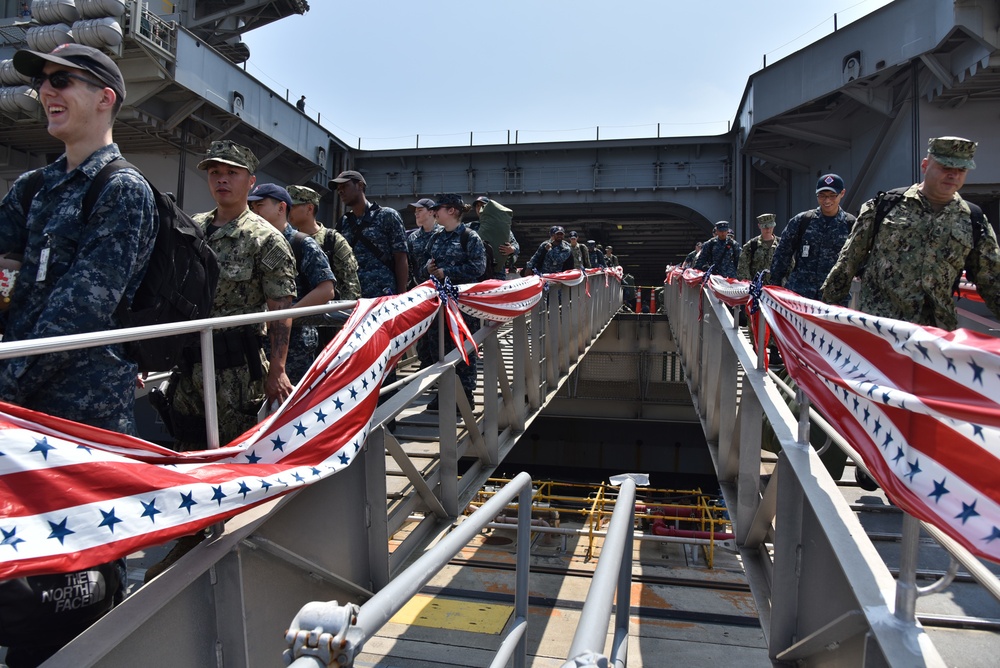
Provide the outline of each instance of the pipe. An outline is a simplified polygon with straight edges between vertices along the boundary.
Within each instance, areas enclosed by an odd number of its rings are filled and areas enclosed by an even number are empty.
[[[661,520],[656,520],[652,525],[651,530],[655,535],[662,536],[722,540],[731,540],[735,537],[733,533],[696,530],[692,530],[678,529],[666,526]]]
[[[633,539],[640,541],[701,545],[709,545],[714,542],[716,547],[723,547],[733,552],[737,550],[733,539],[720,539],[721,533],[716,533],[716,540],[711,539],[677,536],[662,536],[636,531]],[[580,529],[556,527],[537,527],[531,531],[537,533],[554,534],[570,536],[597,537],[603,537],[607,535],[607,531],[597,530],[592,532],[587,529]],[[509,529],[509,525],[489,523],[485,528],[498,529]]]
[[[498,516],[493,521],[494,524],[518,524],[518,518],[514,517]],[[531,519],[531,526],[544,527],[551,527],[545,520],[539,519]]]
[[[649,515],[660,516],[666,519],[674,520],[681,519],[687,519],[695,516],[699,509],[686,507],[679,508],[656,508],[648,512]],[[667,513],[669,511],[669,516]]]

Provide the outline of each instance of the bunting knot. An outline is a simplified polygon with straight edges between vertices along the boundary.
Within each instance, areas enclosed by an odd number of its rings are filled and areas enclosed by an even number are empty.
[[[439,281],[436,277],[431,276],[431,279],[439,295],[440,300],[445,304],[446,304],[451,300],[457,303],[458,302],[460,293],[457,287],[452,285],[448,276],[446,276],[443,282]]]

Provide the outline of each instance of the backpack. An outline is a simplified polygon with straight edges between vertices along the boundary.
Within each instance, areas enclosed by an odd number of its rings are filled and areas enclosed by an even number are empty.
[[[484,240],[483,241],[485,249],[486,263],[484,272],[476,281],[480,282],[494,278],[493,270],[494,262],[494,255],[492,245]],[[468,227],[464,227],[460,237],[460,241],[463,252],[467,253],[468,241],[471,235],[471,231]]]
[[[875,214],[870,244],[864,259],[857,269],[856,274],[859,278],[863,275],[876,240],[881,224],[894,207],[902,200],[905,193],[910,187],[902,187],[886,191],[879,191],[874,199],[875,207]],[[986,223],[985,214],[979,206],[966,200],[968,206],[970,210],[970,220],[972,227],[972,248],[977,247],[984,232]],[[961,270],[953,283],[953,293],[958,295],[961,276]],[[973,272],[966,267],[969,263],[967,258],[965,263],[967,276],[969,281],[975,283],[975,277]]]
[[[160,192],[143,176],[152,190],[159,223],[155,241],[145,274],[129,307],[122,301],[114,311],[123,328],[185,321],[209,317],[213,305],[219,273],[217,257],[206,241],[204,230],[178,207],[172,194]],[[195,339],[196,334],[182,334],[124,343],[126,356],[137,363],[141,372],[169,370],[180,361],[183,348]],[[81,209],[81,221],[88,218],[102,189],[114,172],[130,167],[142,174],[135,166],[120,158],[107,163],[95,177],[84,197]],[[29,176],[20,200],[26,217],[32,200],[42,185],[43,174],[38,170]]]
[[[126,574],[124,559],[97,565],[77,572],[36,575],[6,580],[0,584],[0,645],[23,647],[32,645],[61,646],[90,626],[123,599],[127,581],[122,577]]]
[[[294,256],[297,274],[301,272],[301,267],[303,256],[303,252],[307,235],[299,231],[295,231],[293,235],[290,243]]]

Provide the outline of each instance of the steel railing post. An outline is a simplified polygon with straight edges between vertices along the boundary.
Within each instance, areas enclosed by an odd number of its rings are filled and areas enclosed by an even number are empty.
[[[215,367],[213,337],[213,329],[205,329],[200,332],[200,339],[202,360],[203,397],[208,449],[216,449],[220,447],[220,441],[218,423],[218,411],[215,378]]]
[[[626,578],[623,573],[626,549],[630,560],[633,547],[629,529],[633,526],[635,507],[635,482],[628,478],[621,485],[615,507],[600,555],[568,655],[569,660],[587,653],[601,653],[606,643],[607,629],[616,587],[619,591],[619,608],[623,607],[622,600],[629,601],[628,594],[622,597],[621,588],[630,591],[631,567]],[[625,603],[626,635],[614,649],[619,650],[622,644],[627,645],[627,626],[628,604]],[[615,637],[618,642],[617,623]]]
[[[908,623],[913,623],[915,619],[915,608],[918,595],[916,580],[916,571],[918,563],[918,558],[920,527],[920,521],[908,513],[904,512],[901,537],[899,570],[896,582],[895,607],[894,617]]]

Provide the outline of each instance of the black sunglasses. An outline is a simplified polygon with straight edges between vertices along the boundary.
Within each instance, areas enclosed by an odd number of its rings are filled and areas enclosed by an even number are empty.
[[[37,92],[45,82],[47,80],[54,89],[58,90],[62,90],[68,87],[73,79],[98,88],[106,88],[105,83],[94,81],[85,77],[62,70],[60,70],[47,75],[45,74],[33,77],[31,86]]]

